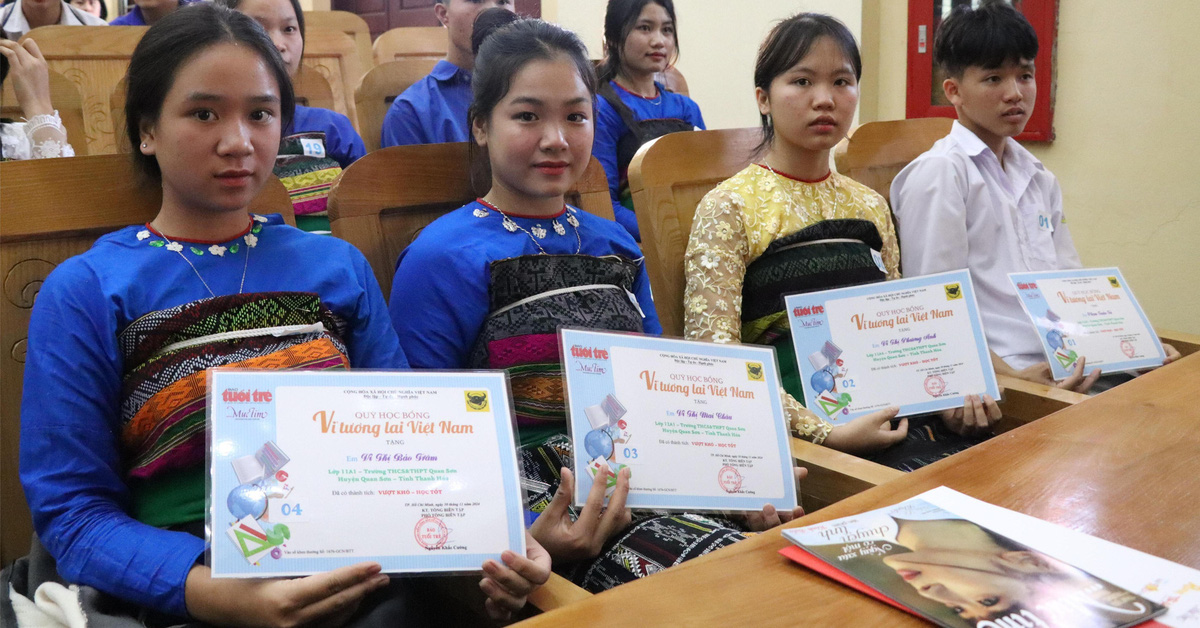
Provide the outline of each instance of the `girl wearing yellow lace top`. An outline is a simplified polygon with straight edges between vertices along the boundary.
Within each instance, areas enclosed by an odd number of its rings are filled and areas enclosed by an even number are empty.
[[[895,422],[896,407],[877,412],[835,428],[804,408],[796,399],[803,397],[782,299],[784,295],[899,278],[900,255],[887,201],[869,188],[829,169],[830,150],[846,135],[857,104],[861,61],[853,36],[840,21],[826,15],[805,13],[778,24],[761,47],[755,71],[756,94],[765,136],[759,149],[760,159],[710,192],[698,205],[686,254],[685,327],[687,338],[777,345],[793,432],[802,438],[850,453],[869,454],[909,439],[903,447],[893,447],[881,461],[909,470],[969,446],[1000,417],[999,408],[989,396],[970,397],[963,408],[932,417],[915,417],[911,435],[908,418]]]

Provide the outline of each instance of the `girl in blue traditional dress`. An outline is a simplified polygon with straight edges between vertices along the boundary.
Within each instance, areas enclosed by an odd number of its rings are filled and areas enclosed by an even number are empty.
[[[595,77],[582,44],[574,34],[539,20],[521,20],[495,30],[480,47],[473,79],[474,100],[470,113],[474,153],[484,162],[491,188],[485,196],[442,217],[427,226],[399,258],[389,311],[413,367],[439,369],[483,368],[508,370],[522,445],[520,455],[533,536],[550,552],[558,568],[588,590],[599,591],[650,574],[742,538],[742,526],[700,515],[634,516],[623,506],[629,488],[628,470],[622,470],[607,508],[603,507],[605,482],[595,482],[586,504],[577,514],[569,508],[573,487],[557,330],[562,326],[656,334],[661,333],[641,252],[631,235],[620,225],[566,205],[564,195],[587,169],[593,137]],[[795,515],[771,509],[743,523],[760,529]]]
[[[274,171],[287,188],[292,198],[298,226],[306,231],[329,233],[329,223],[326,211],[326,203],[332,184],[344,169],[366,154],[365,144],[347,116],[335,111],[296,104],[293,122],[284,129],[282,142]],[[250,16],[264,28],[282,57],[293,80],[298,76],[305,44],[305,18],[298,0],[221,0],[223,4]]]
[[[362,254],[342,240],[311,235],[283,224],[279,217],[252,214],[252,202],[271,174],[282,129],[291,121],[294,102],[286,65],[260,27],[245,15],[204,3],[164,17],[141,40],[130,61],[126,115],[135,166],[150,184],[162,185],[162,209],[152,221],[102,236],[89,251],[63,262],[46,279],[32,313],[24,378],[20,474],[41,545],[5,574],[1,598],[8,603],[9,584],[29,598],[44,577],[81,586],[78,600],[93,623],[107,625],[172,625],[189,621],[221,625],[390,625],[427,620],[426,607],[405,594],[413,581],[390,582],[377,563],[367,562],[295,580],[213,579],[204,564],[206,367],[325,369],[408,367],[373,274]],[[510,554],[485,566],[488,607],[498,618],[520,608],[532,586],[549,576],[549,557],[533,543],[534,560]],[[14,625],[12,604],[3,603],[4,625]]]

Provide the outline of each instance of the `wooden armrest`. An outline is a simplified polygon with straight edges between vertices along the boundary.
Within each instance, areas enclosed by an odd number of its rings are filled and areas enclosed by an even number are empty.
[[[808,476],[801,486],[802,501],[806,512],[811,512],[878,485],[905,476],[903,472],[848,454],[793,437],[791,441],[791,452],[798,465],[808,469]]]
[[[1200,335],[1158,328],[1154,329],[1159,336],[1161,342],[1171,345],[1179,351],[1182,356],[1187,356],[1200,351]]]
[[[1011,376],[997,375],[998,383],[1005,391],[999,404],[1004,416],[996,426],[996,433],[1005,432],[1087,399],[1087,395],[1020,379]]]
[[[551,573],[550,579],[543,585],[534,590],[528,597],[529,602],[545,613],[591,597],[591,593],[556,573]]]

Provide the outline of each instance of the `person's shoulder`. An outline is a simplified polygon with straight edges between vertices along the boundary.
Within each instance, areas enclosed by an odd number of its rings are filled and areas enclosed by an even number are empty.
[[[834,172],[831,176],[835,177],[837,185],[848,191],[852,198],[859,199],[870,206],[881,206],[886,207],[887,203],[883,195],[866,185],[848,176]]]
[[[578,218],[580,233],[587,233],[594,238],[610,242],[615,252],[630,257],[640,258],[642,254],[641,247],[626,228],[613,220],[593,214],[569,205],[568,211]]]
[[[974,167],[970,156],[952,136],[946,136],[934,143],[932,147],[916,157],[897,174],[894,183],[901,185],[909,178],[915,175],[925,176],[935,176],[939,174],[960,173],[969,167]]]
[[[743,194],[753,195],[755,190],[761,187],[764,176],[769,172],[757,163],[751,163],[734,175],[716,185],[709,193],[705,195],[705,200],[736,200],[741,203]]]
[[[353,125],[347,116],[339,112],[325,108],[296,105],[293,127],[299,132],[311,130],[335,129],[342,131],[353,129]]]
[[[472,247],[472,243],[484,236],[482,219],[475,215],[475,211],[484,207],[477,200],[442,215],[425,226],[414,240],[410,246],[420,251],[427,252],[440,251],[451,257],[455,255],[454,251]]]
[[[144,225],[131,225],[99,237],[88,250],[69,258],[56,266],[50,273],[42,287],[42,291],[53,290],[57,287],[76,290],[88,285],[93,285],[110,270],[115,268],[125,272],[136,266],[138,247],[152,235]]]

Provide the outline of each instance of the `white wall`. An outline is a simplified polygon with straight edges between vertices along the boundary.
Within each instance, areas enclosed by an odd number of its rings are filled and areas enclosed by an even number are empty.
[[[858,38],[862,31],[862,0],[675,0],[681,51],[678,67],[689,83],[690,95],[699,105],[709,128],[729,128],[757,126],[758,114],[754,99],[753,72],[758,46],[777,21],[802,11],[817,11],[831,14],[841,19]],[[607,0],[543,0],[543,17],[573,30],[581,36],[594,59],[602,56],[603,22]]]

